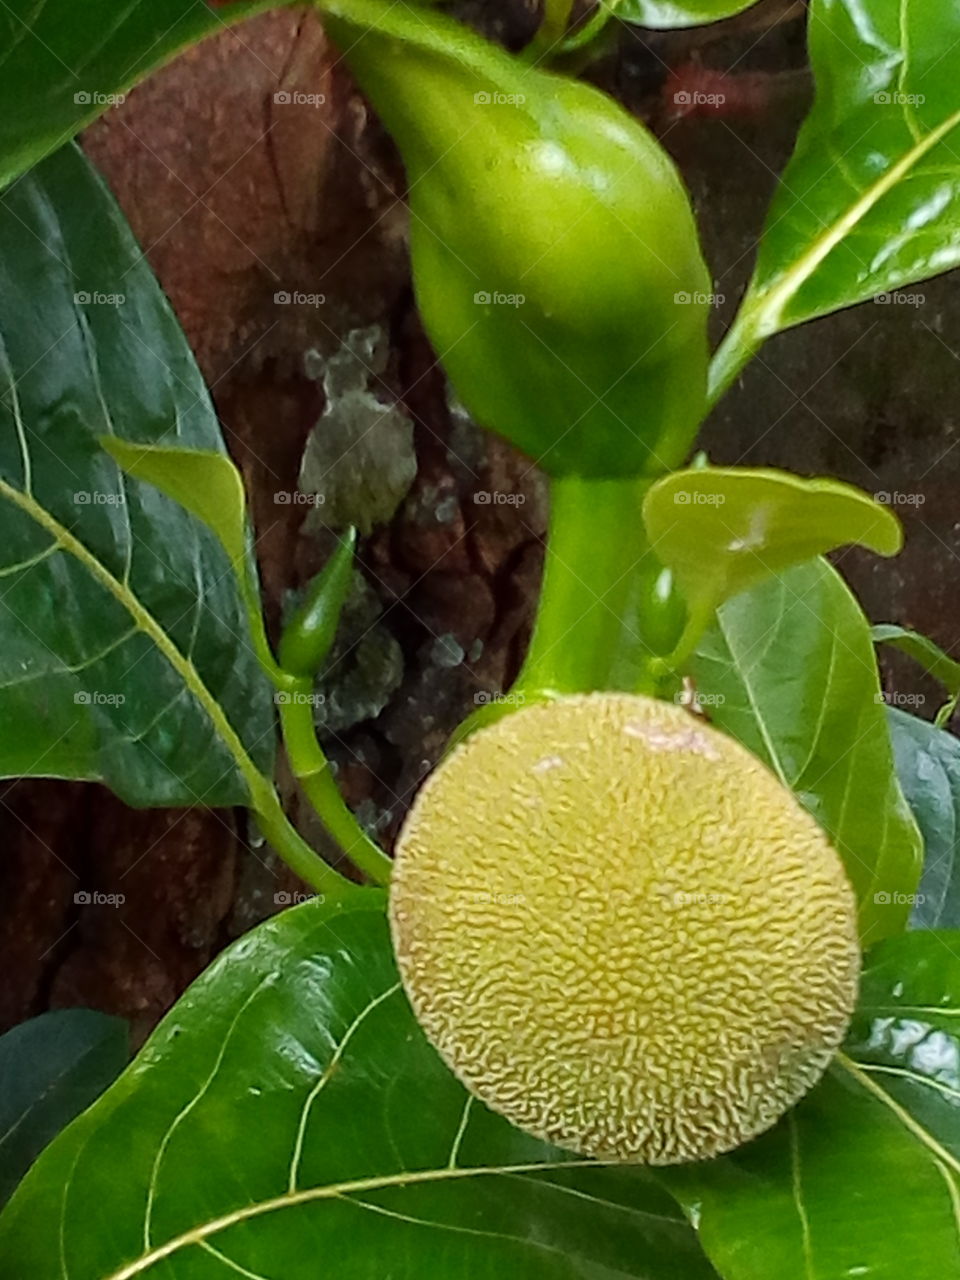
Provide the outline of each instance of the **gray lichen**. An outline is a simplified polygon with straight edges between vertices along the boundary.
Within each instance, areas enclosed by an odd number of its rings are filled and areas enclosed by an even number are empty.
[[[307,526],[320,524],[337,529],[353,524],[364,534],[391,519],[412,484],[417,471],[412,422],[399,406],[384,403],[381,376],[385,371],[389,350],[389,339],[380,325],[348,332],[339,351],[325,361],[313,349],[305,354],[304,370],[313,380],[322,380],[326,403],[324,411],[311,433],[302,460],[299,483],[302,491],[315,497],[317,509],[308,519]]]

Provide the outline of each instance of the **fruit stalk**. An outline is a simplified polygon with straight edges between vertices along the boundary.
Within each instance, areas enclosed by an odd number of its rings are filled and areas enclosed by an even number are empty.
[[[281,695],[278,701],[284,745],[292,771],[307,798],[330,834],[338,843],[352,862],[376,884],[387,885],[392,867],[391,861],[366,833],[341,796],[325,754],[317,741],[313,718],[312,679],[304,677],[292,692]]]
[[[566,477],[552,481],[550,523],[543,585],[531,647],[514,691],[536,696],[610,690],[656,695],[662,693],[659,657],[672,648],[682,630],[683,613],[671,588],[670,577],[652,551],[642,516],[642,503],[650,482],[643,478],[613,480]]]

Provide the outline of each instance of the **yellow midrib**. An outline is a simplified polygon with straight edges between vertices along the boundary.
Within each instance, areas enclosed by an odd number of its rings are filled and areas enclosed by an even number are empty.
[[[838,1053],[836,1060],[859,1084],[887,1107],[907,1130],[922,1143],[936,1160],[940,1161],[956,1174],[960,1176],[960,1161],[946,1148],[902,1106],[877,1084],[868,1075],[858,1064],[844,1054]]]
[[[770,290],[758,294],[755,306],[749,307],[750,321],[743,327],[756,338],[765,338],[780,330],[783,308],[821,264],[859,223],[914,167],[930,151],[960,124],[960,111],[957,111],[910,149],[830,227],[810,247]]]
[[[185,1232],[107,1276],[102,1280],[131,1280],[153,1265],[183,1248],[201,1244],[210,1237],[235,1225],[281,1209],[365,1191],[464,1178],[585,1168],[604,1168],[613,1166],[613,1162],[581,1160],[554,1164],[545,1162],[502,1166],[435,1169],[376,1176],[290,1192],[240,1208]]]
[[[175,669],[197,701],[207,713],[235,761],[249,788],[251,800],[255,802],[265,784],[263,777],[250,758],[241,740],[227,718],[222,706],[209,691],[192,661],[177,647],[159,622],[133,593],[107,569],[85,545],[32,497],[0,478],[0,496],[5,497],[48,532],[65,551],[71,555],[116,599]]]

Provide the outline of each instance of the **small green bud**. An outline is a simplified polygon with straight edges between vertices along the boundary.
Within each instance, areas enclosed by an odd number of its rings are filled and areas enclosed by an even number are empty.
[[[303,601],[284,628],[279,645],[278,657],[280,667],[291,675],[310,678],[318,672],[333,644],[341,612],[352,580],[356,530],[351,527],[343,537],[323,568],[310,583]]]

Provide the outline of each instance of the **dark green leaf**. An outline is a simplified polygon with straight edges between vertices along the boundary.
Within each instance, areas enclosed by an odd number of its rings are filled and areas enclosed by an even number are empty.
[[[190,989],[117,1084],[43,1155],[0,1219],[0,1253],[12,1273],[40,1280],[129,1280],[140,1275],[220,1280],[236,1274],[291,1280],[428,1280],[485,1280],[499,1275],[537,1280],[705,1280],[713,1274],[676,1208],[640,1168],[589,1166],[521,1134],[466,1095],[421,1034],[400,989],[378,891],[358,889],[352,904],[337,911],[315,902],[282,914],[236,944]]]
[[[780,470],[700,467],[670,473],[652,486],[644,502],[644,517],[655,552],[662,563],[673,570],[694,618],[705,619],[722,601],[790,567],[848,544],[859,544],[887,556],[899,552],[903,539],[901,525],[889,507],[882,506],[860,490],[832,479],[805,479]]]
[[[274,6],[283,0],[245,0],[216,7],[205,0],[135,0],[121,5],[114,0],[5,0],[0,7],[0,188],[70,139],[149,72],[195,42],[250,15]]]
[[[272,768],[274,740],[272,702],[252,653],[250,633],[229,562],[218,542],[200,523],[148,484],[127,480],[99,444],[103,435],[224,452],[212,405],[182,333],[112,199],[80,153],[71,146],[45,162],[0,199],[0,529],[3,546],[0,580],[0,774],[101,779],[131,805],[245,802],[257,769]]]
[[[664,1178],[699,1224],[701,1241],[725,1280],[942,1280],[960,1274],[960,968],[960,933],[904,934],[877,947],[865,968],[860,1004],[844,1050],[823,1081],[774,1131],[725,1158],[665,1173]]]
[[[715,393],[725,388],[762,340],[788,327],[944,272],[960,263],[960,84],[952,52],[960,39],[960,7],[939,0],[812,0],[809,21],[809,49],[816,79],[816,99],[769,212],[754,274],[736,322],[716,359],[713,375]]]
[[[37,1156],[58,1133],[97,1098],[115,1080],[129,1059],[129,1035],[125,1021],[89,1010],[73,1009],[46,1013],[14,1028],[0,1038],[0,1205],[4,1204]]]
[[[751,7],[758,0],[605,0],[613,9],[616,16],[626,21],[650,28],[682,28],[714,22],[731,16]]]
[[[951,658],[929,638],[917,632],[892,624],[882,624],[873,627],[871,633],[875,643],[888,643],[910,656],[943,685],[950,697],[937,716],[938,725],[945,724],[952,715],[960,698],[960,663]]]
[[[899,780],[923,836],[925,853],[923,873],[911,921],[914,928],[960,928],[960,742],[950,733],[896,708],[890,708],[888,714]]]
[[[897,781],[869,624],[836,570],[816,559],[727,602],[700,647],[694,667],[698,695],[713,720],[763,760],[823,826],[839,852],[859,898],[861,936],[867,946],[904,928],[921,871],[921,838]]]

